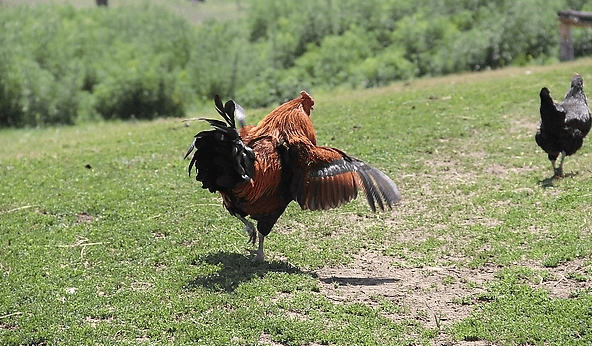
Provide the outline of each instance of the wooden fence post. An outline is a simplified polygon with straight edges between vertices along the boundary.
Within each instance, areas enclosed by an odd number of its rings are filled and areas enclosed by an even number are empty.
[[[580,12],[572,10],[558,12],[560,39],[560,60],[565,61],[574,60],[574,49],[571,34],[571,30],[572,26],[585,27],[592,27],[592,13],[584,12]]]
[[[571,35],[571,29],[572,25],[567,21],[561,19],[560,17],[559,22],[560,46],[560,61],[569,61],[574,59],[574,50],[573,43]]]

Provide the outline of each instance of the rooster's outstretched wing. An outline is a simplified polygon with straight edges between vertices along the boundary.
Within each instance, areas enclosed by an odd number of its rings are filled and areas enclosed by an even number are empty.
[[[338,207],[349,202],[357,197],[359,189],[363,191],[372,210],[390,208],[400,199],[400,193],[392,180],[379,170],[334,148],[312,146],[299,153],[291,153],[292,158],[296,156],[294,175],[291,187],[291,195],[300,205],[302,209],[317,210],[324,210]],[[290,151],[297,150],[291,147]]]

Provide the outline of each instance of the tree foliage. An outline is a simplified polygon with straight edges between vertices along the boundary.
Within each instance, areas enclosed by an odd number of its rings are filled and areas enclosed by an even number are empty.
[[[195,26],[164,8],[152,5],[110,8],[77,9],[69,5],[6,6],[0,13],[0,126],[35,126],[60,123],[69,124],[88,119],[137,118],[151,119],[157,116],[180,116],[192,105],[210,103],[214,94],[235,99],[246,106],[264,106],[291,98],[302,88],[330,88],[344,85],[352,87],[373,87],[408,78],[557,60],[559,44],[556,15],[559,9],[592,10],[585,1],[565,0],[506,0],[494,2],[481,0],[302,0],[295,2],[275,0],[253,1],[244,20],[211,21]],[[590,54],[590,30],[573,30],[576,56]]]

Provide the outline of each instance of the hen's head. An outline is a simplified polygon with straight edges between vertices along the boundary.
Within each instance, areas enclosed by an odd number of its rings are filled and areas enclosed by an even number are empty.
[[[576,73],[572,78],[570,90],[566,94],[565,98],[571,97],[576,98],[584,98],[585,100],[585,95],[583,89],[583,79],[580,75]]]
[[[571,84],[571,88],[576,88],[583,89],[583,79],[579,74],[575,73],[572,78]]]

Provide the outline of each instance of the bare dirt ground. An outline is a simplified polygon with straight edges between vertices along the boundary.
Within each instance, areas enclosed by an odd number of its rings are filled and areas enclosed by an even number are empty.
[[[365,252],[356,256],[356,261],[347,267],[335,268],[322,268],[316,272],[322,283],[322,291],[330,300],[345,302],[360,302],[370,305],[378,305],[378,297],[382,297],[394,302],[403,308],[403,313],[388,317],[401,320],[408,319],[419,320],[425,326],[429,328],[435,328],[449,324],[453,321],[462,319],[470,314],[471,306],[459,303],[466,297],[484,292],[483,283],[494,278],[495,268],[486,268],[479,270],[473,270],[464,268],[448,267],[400,268],[391,265],[393,258],[369,252]]]
[[[401,307],[401,312],[385,315],[400,322],[415,321],[427,328],[441,329],[470,315],[473,310],[478,308],[477,300],[478,294],[486,292],[486,283],[495,279],[495,273],[502,268],[487,266],[476,269],[461,268],[454,266],[441,267],[401,268],[392,265],[393,258],[370,252],[364,251],[355,256],[355,261],[347,266],[332,268],[322,268],[316,271],[321,283],[321,292],[333,301],[347,303],[359,302],[373,307],[386,299]],[[545,279],[541,278],[539,282],[529,283],[535,288],[543,288],[549,290],[549,296],[553,298],[568,298],[572,293],[582,289],[592,289],[592,283],[588,281],[579,281],[568,279],[569,273],[580,270],[585,266],[585,260],[580,259],[566,263],[555,268],[546,268],[534,263],[518,264],[536,270],[549,272]],[[434,345],[461,345],[482,346],[491,344],[481,341],[456,342],[443,333],[435,340]]]
[[[548,268],[544,267],[539,264],[530,262],[524,263],[523,265],[536,270],[549,272],[550,276],[550,279],[541,278],[537,283],[531,284],[532,287],[546,289],[549,293],[549,297],[553,298],[568,299],[574,292],[585,290],[592,290],[592,280],[580,281],[570,278],[570,273],[582,272],[585,267],[586,269],[588,260],[580,258],[575,260],[564,263],[554,268]]]

